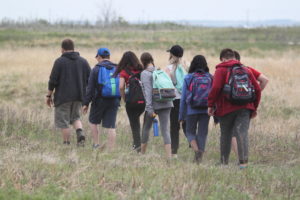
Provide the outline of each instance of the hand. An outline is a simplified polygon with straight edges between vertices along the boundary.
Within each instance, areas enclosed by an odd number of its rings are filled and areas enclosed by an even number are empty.
[[[51,108],[53,106],[53,102],[52,97],[48,97],[47,96],[46,101],[47,106]]]
[[[209,116],[213,116],[214,115],[214,111],[213,107],[208,107],[208,114]]]
[[[88,106],[86,105],[85,104],[82,108],[82,111],[84,115],[86,114],[88,110]]]
[[[253,111],[251,114],[250,119],[254,119],[257,115],[257,111]]]
[[[155,118],[156,117],[156,113],[152,111],[153,112],[148,112],[147,110],[147,115],[152,118]]]

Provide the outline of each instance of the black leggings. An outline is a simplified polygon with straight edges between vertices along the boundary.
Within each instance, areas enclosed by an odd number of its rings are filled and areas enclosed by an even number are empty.
[[[179,136],[180,124],[178,120],[179,120],[179,113],[180,99],[175,99],[173,102],[174,106],[171,110],[170,117],[170,128],[171,144],[172,154],[177,154],[177,153],[179,146]],[[186,124],[184,121],[182,124],[182,128],[185,135],[186,133]]]
[[[136,148],[140,147],[141,143],[141,132],[140,117],[144,111],[145,109],[145,104],[137,105],[126,104],[126,111],[129,119],[130,125],[132,131],[133,141],[134,148]]]

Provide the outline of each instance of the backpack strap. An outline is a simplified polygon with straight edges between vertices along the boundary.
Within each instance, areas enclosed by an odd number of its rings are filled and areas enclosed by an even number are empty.
[[[124,69],[129,76],[133,76],[135,74],[132,72],[127,68]]]

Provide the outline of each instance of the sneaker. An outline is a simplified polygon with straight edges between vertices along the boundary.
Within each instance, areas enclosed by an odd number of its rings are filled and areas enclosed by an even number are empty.
[[[137,151],[137,153],[141,152],[141,146],[137,146],[133,145],[132,149],[133,151]]]
[[[101,145],[99,144],[93,144],[93,149],[100,149],[98,150],[103,151],[105,149],[106,145],[106,143],[105,143]]]
[[[100,146],[100,144],[93,144],[92,148],[94,149],[98,149]]]
[[[85,135],[84,137],[83,133],[79,134],[77,134],[77,145],[82,146],[84,146],[85,139]]]
[[[178,155],[176,154],[172,154],[172,158],[175,159],[179,158],[178,157]]]
[[[203,155],[203,152],[199,150],[200,151],[195,152],[194,161],[195,162],[198,164],[201,163]]]

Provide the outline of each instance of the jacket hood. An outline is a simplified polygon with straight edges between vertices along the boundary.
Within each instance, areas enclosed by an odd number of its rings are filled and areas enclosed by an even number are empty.
[[[97,64],[97,66],[103,66],[108,69],[112,69],[112,68],[116,67],[116,64],[115,64],[108,60],[105,60]]]
[[[157,68],[154,66],[148,66],[145,70],[152,72]]]
[[[226,68],[239,64],[241,64],[240,61],[236,60],[230,60],[223,62],[217,65],[216,68],[223,68],[221,67]]]
[[[66,52],[62,54],[62,57],[65,57],[69,59],[74,60],[78,59],[80,55],[78,52]]]

